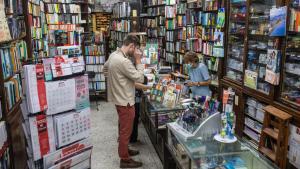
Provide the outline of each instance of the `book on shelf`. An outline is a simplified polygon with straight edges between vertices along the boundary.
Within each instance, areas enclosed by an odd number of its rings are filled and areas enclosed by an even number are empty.
[[[201,19],[202,13],[201,11],[187,10],[186,15],[187,24],[201,24]]]
[[[7,21],[10,32],[10,34],[13,39],[17,39],[25,35],[26,35],[26,31],[25,33],[26,28],[24,19],[12,17],[8,18],[7,17]]]
[[[166,22],[166,29],[169,30],[174,30],[176,27],[176,18],[172,18],[174,19],[168,19],[164,22]]]
[[[129,2],[120,2],[118,3],[117,3],[113,9],[113,18],[119,18],[130,17],[131,15],[130,16],[131,11],[131,7]]]
[[[204,26],[216,26],[217,16],[215,13],[202,13],[201,18],[201,24]]]
[[[22,95],[21,78],[19,74],[16,74],[8,81],[4,83],[4,85],[6,96],[6,101],[8,110],[9,110],[19,101],[20,101]]]
[[[220,8],[218,9],[217,22],[217,28],[223,28],[225,25],[225,8]]]
[[[67,46],[80,45],[81,41],[80,34],[81,36],[81,32],[73,31],[71,32],[59,30],[49,30],[49,38],[48,43],[49,45],[60,46]]]
[[[25,65],[24,68],[25,84],[26,84],[25,88],[27,88],[25,90],[29,113],[36,113],[44,111],[48,108],[47,101],[46,90],[44,78],[44,74],[45,74],[44,70],[44,66],[42,64],[39,64],[35,65]]]
[[[105,56],[86,56],[86,64],[104,64],[105,62]]]
[[[168,18],[175,18],[176,16],[176,10],[177,10],[176,6],[165,6],[165,17]]]
[[[267,63],[266,70],[265,81],[269,83],[274,85],[278,85],[279,84],[280,76],[280,70],[281,52],[278,50],[268,49],[267,58]]]
[[[213,0],[209,1],[205,1],[204,3],[203,10],[206,11],[213,11],[218,10],[218,0]]]
[[[178,27],[182,27],[186,26],[186,16],[185,16],[179,15],[181,16],[177,16],[177,25]]]
[[[55,151],[55,138],[54,134],[53,117],[51,116],[46,116],[45,114],[42,114],[38,115],[29,117],[30,132],[31,136],[31,140],[33,151],[33,157],[34,161],[38,160],[43,158],[43,156],[50,153]]]
[[[176,5],[176,0],[166,0],[166,5]]]
[[[0,99],[0,118],[1,120],[3,116],[2,107],[2,103]]]
[[[292,8],[290,9],[290,13],[291,11],[290,18],[289,31],[291,31],[300,32],[300,11]]]
[[[202,39],[187,39],[186,42],[186,48],[188,51],[201,52],[202,52]]]
[[[100,56],[105,54],[105,46],[103,45],[92,45],[88,46],[85,46],[85,55],[87,56],[91,55],[92,56],[97,55],[95,56]]]
[[[5,4],[5,12],[10,15],[12,14],[16,14],[20,15],[23,14],[23,7],[22,0],[4,0]],[[4,1],[2,0],[1,0],[2,2]],[[0,3],[2,4],[1,1]]]
[[[74,4],[65,4],[53,3],[51,4],[46,4],[45,7],[45,12],[48,13],[66,14],[72,13],[77,14],[81,14],[81,9],[80,5]]]
[[[13,75],[18,71],[21,70],[21,60],[26,60],[28,57],[27,53],[27,49],[26,42],[24,41],[19,41],[9,47],[6,47],[0,48],[1,62],[2,66],[2,70],[4,78],[7,78]]]
[[[101,91],[106,90],[106,83],[104,82],[92,82],[94,83],[89,83],[89,89],[92,90]]]

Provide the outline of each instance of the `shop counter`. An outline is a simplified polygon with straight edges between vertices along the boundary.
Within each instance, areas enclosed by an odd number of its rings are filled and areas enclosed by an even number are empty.
[[[169,159],[165,161],[164,168],[167,169],[175,168],[188,169],[217,169],[221,168],[228,169],[237,169],[235,168],[244,169],[277,169],[277,167],[269,160],[253,149],[246,143],[238,139],[235,143],[228,144],[219,142],[211,138],[204,140],[194,139],[186,141],[174,133],[170,130],[168,130],[168,140],[165,144],[165,152],[164,156]]]

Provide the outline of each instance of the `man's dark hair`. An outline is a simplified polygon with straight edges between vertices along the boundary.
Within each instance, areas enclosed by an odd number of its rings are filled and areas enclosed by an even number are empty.
[[[132,43],[135,45],[133,46],[140,46],[140,41],[138,37],[134,35],[127,35],[124,40],[123,43],[124,46],[128,46],[129,45]]]

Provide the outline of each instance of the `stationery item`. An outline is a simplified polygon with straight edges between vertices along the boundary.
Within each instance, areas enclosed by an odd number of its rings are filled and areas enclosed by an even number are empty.
[[[54,152],[49,154],[45,155],[43,159],[44,168],[49,168],[52,166],[53,166],[59,162],[57,161],[59,161],[65,158],[70,158],[70,156],[74,156],[74,154],[76,154],[87,148],[91,146],[91,144],[89,140],[88,139],[84,139],[80,141],[65,147]]]
[[[281,56],[280,51],[271,49],[268,49],[267,60],[266,73],[265,77],[265,81],[270,83],[271,84],[275,85],[279,85],[280,73],[280,64]]]
[[[286,34],[286,28],[287,10],[287,6],[283,6],[283,7],[276,8],[272,8],[270,11],[270,26],[269,35],[272,36],[285,36]]]
[[[85,76],[80,76],[75,78],[76,92],[76,109],[77,111],[80,110],[91,107],[90,106],[89,95],[88,77],[87,75],[83,75]]]
[[[66,59],[61,56],[56,56],[53,61],[54,61],[54,63],[50,63],[51,67],[52,74],[54,78],[70,75],[72,74],[72,69],[70,64],[65,61],[65,60]]]
[[[56,137],[57,147],[61,147],[72,143],[79,140],[89,137],[91,124],[90,123],[90,110],[91,109],[88,108],[84,109],[79,112],[72,112],[65,114],[60,114],[55,116],[54,119]]]
[[[89,147],[84,149],[80,152],[71,157],[60,160],[57,164],[49,168],[50,169],[60,169],[64,168],[75,169],[87,169],[91,168],[90,163],[91,165],[91,161],[90,159],[92,151],[92,146]]]
[[[45,83],[46,85],[47,100],[48,104],[48,108],[46,112],[47,115],[51,115],[66,111],[71,110],[76,108],[76,104],[75,99],[76,98],[75,93],[75,80],[73,79],[69,79],[67,80],[63,80],[48,82]]]
[[[55,143],[53,125],[53,120],[52,116],[47,116],[44,114],[39,114],[41,115],[33,116],[29,117],[30,130],[32,146],[33,150],[33,157],[34,161],[41,159],[45,155],[54,151],[55,151]]]
[[[25,65],[24,67],[24,71],[26,91],[26,97],[28,105],[28,111],[31,113],[36,113],[41,112],[47,109],[48,107],[47,102],[46,89],[44,79],[44,68],[42,64],[39,64],[35,65]]]

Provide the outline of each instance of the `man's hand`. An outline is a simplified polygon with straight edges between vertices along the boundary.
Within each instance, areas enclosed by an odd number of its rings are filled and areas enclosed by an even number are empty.
[[[137,64],[141,64],[141,59],[143,54],[141,50],[139,49],[135,49],[134,56],[136,65]]]
[[[189,87],[196,86],[198,84],[195,82],[188,82],[187,85]]]

